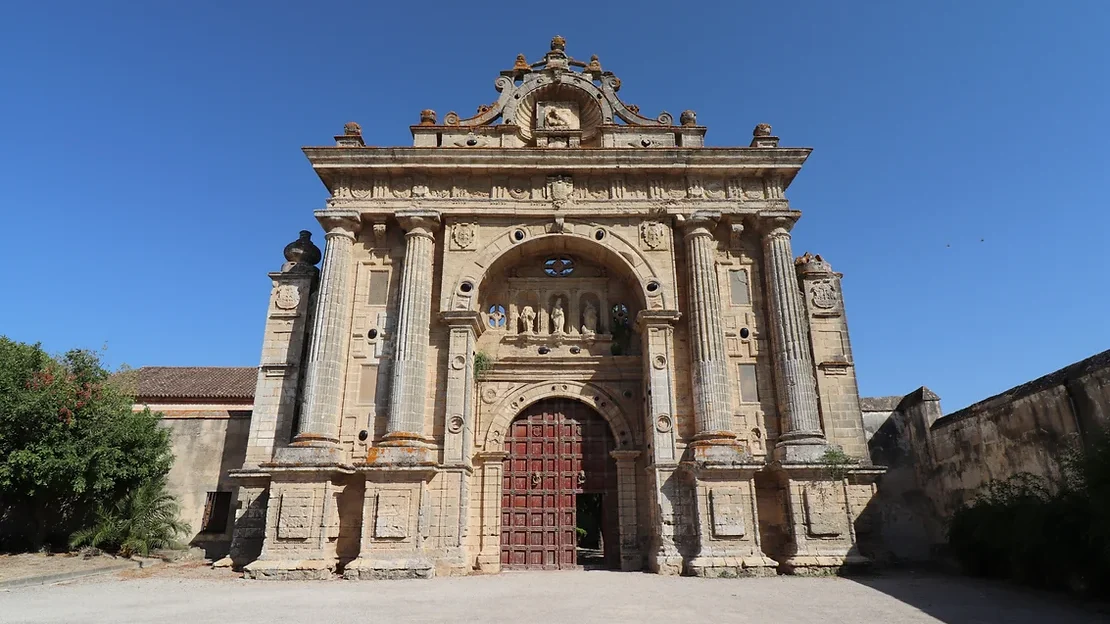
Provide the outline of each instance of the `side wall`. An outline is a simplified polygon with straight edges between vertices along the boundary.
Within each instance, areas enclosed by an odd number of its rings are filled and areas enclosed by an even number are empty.
[[[1110,426],[1110,350],[1097,355],[941,418],[939,398],[924,387],[894,402],[891,397],[860,400],[873,463],[891,468],[882,480],[877,501],[883,521],[884,541],[895,557],[909,559],[926,559],[937,545],[945,543],[944,524],[954,511],[974,498],[986,483],[1026,472],[1052,479],[1060,475],[1060,452],[1098,429]]]
[[[168,488],[181,504],[181,519],[191,527],[186,542],[204,549],[206,557],[216,560],[228,553],[234,521],[234,493],[237,485],[228,479],[228,470],[241,467],[245,458],[252,406],[248,404],[195,405],[183,404],[166,405],[150,404],[151,410],[164,413],[162,424],[172,432],[171,442],[175,460],[168,477]],[[225,530],[218,533],[201,531],[208,492],[228,492],[232,498]]]

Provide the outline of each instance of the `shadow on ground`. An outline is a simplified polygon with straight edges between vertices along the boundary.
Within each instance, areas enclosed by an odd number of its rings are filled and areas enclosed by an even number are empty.
[[[975,624],[999,622],[1009,624],[1036,624],[1082,622],[1110,622],[1110,603],[1095,602],[1074,598],[1065,594],[1042,591],[993,580],[912,570],[899,570],[870,574],[858,574],[845,578],[891,597],[947,624]],[[1047,613],[1054,614],[1046,620]]]

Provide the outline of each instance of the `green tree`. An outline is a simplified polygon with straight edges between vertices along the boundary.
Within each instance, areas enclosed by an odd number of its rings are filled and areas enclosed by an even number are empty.
[[[145,483],[160,481],[168,472],[173,460],[168,431],[158,425],[159,416],[147,410],[135,412],[126,384],[115,383],[95,352],[73,350],[60,357],[52,357],[37,344],[31,345],[0,337],[0,548],[7,550],[38,549],[45,545],[65,546],[71,533],[95,523],[97,512],[109,509]]]

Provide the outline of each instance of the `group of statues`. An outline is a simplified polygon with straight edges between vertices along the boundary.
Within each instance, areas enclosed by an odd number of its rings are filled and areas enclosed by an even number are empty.
[[[598,310],[591,302],[587,301],[584,306],[582,314],[581,334],[587,336],[594,335],[598,330]],[[550,312],[552,335],[566,335],[566,315],[562,305],[562,299],[558,298],[555,302]],[[537,311],[530,305],[525,305],[520,312],[519,319],[521,333],[530,335],[538,332],[536,327]]]

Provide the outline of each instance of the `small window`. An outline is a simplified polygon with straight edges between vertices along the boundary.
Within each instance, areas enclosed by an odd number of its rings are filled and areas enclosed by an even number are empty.
[[[732,305],[750,305],[751,301],[750,294],[748,274],[746,270],[729,270],[729,282]]]
[[[202,520],[201,532],[216,533],[223,533],[227,528],[231,503],[231,492],[208,492]]]
[[[490,305],[488,312],[488,323],[491,328],[498,329],[503,328],[506,322],[505,309],[502,305]]]
[[[547,259],[544,263],[544,271],[548,276],[559,277],[565,277],[570,275],[574,270],[574,261],[571,257],[561,256]]]
[[[759,402],[759,397],[756,367],[756,364],[739,364],[740,395],[741,402],[748,403]]]

